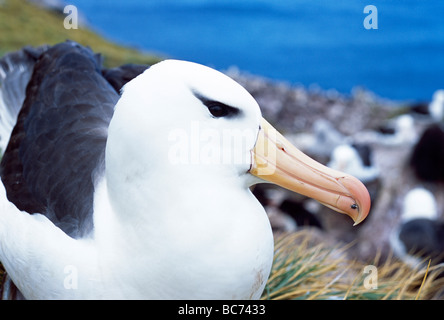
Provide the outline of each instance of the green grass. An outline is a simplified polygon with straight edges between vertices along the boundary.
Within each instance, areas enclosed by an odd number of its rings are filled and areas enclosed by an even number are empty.
[[[65,29],[63,23],[65,15],[51,11],[46,10],[22,0],[2,0],[0,3],[0,57],[7,52],[18,50],[26,45],[35,46],[46,44],[52,45],[70,39],[75,41],[83,45],[91,47],[93,51],[102,53],[105,58],[105,65],[109,67],[128,63],[151,64],[161,60],[158,56],[139,51],[133,48],[127,48],[106,39],[94,32],[81,26],[77,29]]]

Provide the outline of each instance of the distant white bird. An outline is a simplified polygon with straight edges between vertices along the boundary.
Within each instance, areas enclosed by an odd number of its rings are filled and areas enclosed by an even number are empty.
[[[435,121],[441,122],[444,118],[444,89],[440,89],[440,90],[435,91],[432,100],[429,105],[429,110],[430,114]]]
[[[434,220],[438,219],[438,213],[436,200],[433,194],[428,190],[422,187],[416,187],[407,193],[404,199],[403,206],[403,210],[401,218],[403,223],[407,222],[411,220],[420,218]]]
[[[313,130],[315,139],[314,143],[306,150],[313,154],[321,156],[328,156],[335,147],[345,142],[346,137],[337,130],[333,126],[330,122],[325,119],[319,119],[314,122],[313,126]]]
[[[331,155],[331,159],[327,166],[336,170],[342,171],[357,177],[359,177],[358,179],[365,183],[371,181],[375,180],[379,175],[379,169],[374,166],[365,166],[357,150],[352,146],[348,144],[343,144],[336,147],[333,151]]]
[[[425,258],[436,258],[443,253],[444,245],[444,230],[442,222],[439,221],[436,199],[430,191],[420,186],[409,191],[404,198],[403,209],[399,226],[394,229],[390,237],[390,243],[395,254],[408,264],[413,267],[417,266]]]
[[[337,130],[333,126],[327,119],[318,119],[313,123],[312,132],[305,132],[285,136],[299,148],[305,152],[316,158],[325,158],[330,156],[334,148],[339,145],[347,143],[350,139],[342,134]]]
[[[303,194],[352,217],[356,224],[365,219],[371,207],[367,189],[357,179],[319,164],[294,147],[264,119],[254,98],[236,82],[219,72],[195,63],[173,60],[160,62],[135,77],[121,74],[125,84],[120,97],[100,66],[97,55],[73,42],[67,42],[49,48],[36,60],[23,104],[1,164],[0,205],[0,259],[10,277],[3,294],[8,298],[21,297],[36,299],[110,298],[115,299],[256,299],[261,296],[273,262],[273,235],[265,211],[250,191],[250,185],[267,181]],[[2,89],[9,80],[7,72],[2,72]],[[18,108],[6,105],[9,113]]]
[[[403,114],[391,120],[387,125],[388,129],[393,132],[387,133],[383,133],[373,130],[369,130],[357,133],[353,137],[353,141],[358,143],[367,144],[372,144],[390,146],[401,146],[403,145],[408,146],[414,144],[418,139],[418,135],[416,131],[414,118],[408,114]]]
[[[393,143],[398,144],[412,144],[416,142],[418,137],[415,129],[414,120],[412,116],[408,114],[404,114],[396,118],[395,123],[395,129],[396,131],[393,138]]]

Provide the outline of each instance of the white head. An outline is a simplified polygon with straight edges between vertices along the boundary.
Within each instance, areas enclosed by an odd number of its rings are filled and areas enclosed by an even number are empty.
[[[244,188],[259,181],[268,181],[316,199],[340,212],[348,214],[358,223],[364,219],[370,207],[370,200],[367,190],[357,179],[343,173],[332,170],[314,161],[293,146],[267,122],[261,116],[260,108],[255,100],[244,88],[227,76],[215,70],[195,63],[173,60],[166,60],[151,67],[125,86],[109,128],[109,135],[106,153],[106,162],[108,185],[122,185],[123,181],[136,180],[141,186],[147,181],[163,182],[166,187],[175,183],[197,181],[202,185],[215,181],[233,186],[230,181]],[[174,180],[164,181],[169,178]]]
[[[417,187],[409,191],[405,197],[403,205],[402,221],[406,222],[413,219],[417,219],[421,218],[434,220],[438,218],[437,208],[437,204],[435,198],[432,193],[428,190],[421,187]]]
[[[341,144],[334,149],[331,156],[331,160],[328,166],[337,170],[348,172],[359,170],[363,167],[362,161],[356,149],[351,146],[347,144]]]
[[[195,63],[175,60],[166,60],[151,67],[124,87],[122,97],[116,107],[116,112],[110,127],[109,135],[127,136],[123,141],[137,141],[137,149],[131,145],[122,146],[134,158],[145,158],[144,162],[157,167],[160,161],[163,166],[168,165],[170,169],[179,168],[183,174],[184,167],[189,169],[199,166],[199,170],[212,167],[207,173],[226,169],[235,171],[235,175],[245,174],[249,170],[251,162],[251,151],[254,147],[260,127],[261,115],[260,109],[254,98],[241,86],[230,78],[215,70]]]

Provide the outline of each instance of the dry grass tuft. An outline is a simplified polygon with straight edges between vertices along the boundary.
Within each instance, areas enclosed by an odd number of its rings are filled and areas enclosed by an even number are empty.
[[[302,231],[296,233],[280,236],[276,239],[274,265],[262,298],[267,299],[298,299],[311,300],[315,299],[368,300],[433,299],[439,298],[444,287],[444,278],[437,277],[444,271],[444,265],[432,266],[427,271],[427,263],[413,269],[391,256],[381,264],[378,256],[368,264],[357,261],[350,260],[346,253],[347,246],[330,248],[323,244],[311,244],[310,232]],[[370,281],[373,276],[377,277]],[[366,269],[368,265],[370,269]]]

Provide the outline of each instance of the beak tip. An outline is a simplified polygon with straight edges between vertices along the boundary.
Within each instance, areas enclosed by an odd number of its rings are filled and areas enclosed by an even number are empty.
[[[356,226],[364,221],[367,217],[369,213],[371,205],[371,199],[368,190],[364,184],[358,179],[352,176],[346,175],[341,180],[342,185],[347,189],[350,195],[348,199],[354,202],[349,209],[346,201],[343,205],[344,211],[352,218],[354,222],[353,226]]]
[[[363,186],[364,189],[360,189],[362,190],[361,194],[359,198],[359,201],[361,205],[360,207],[360,211],[356,219],[354,219],[354,223],[353,226],[356,226],[362,222],[366,219],[369,213],[371,205],[371,201],[370,196],[367,189]]]

